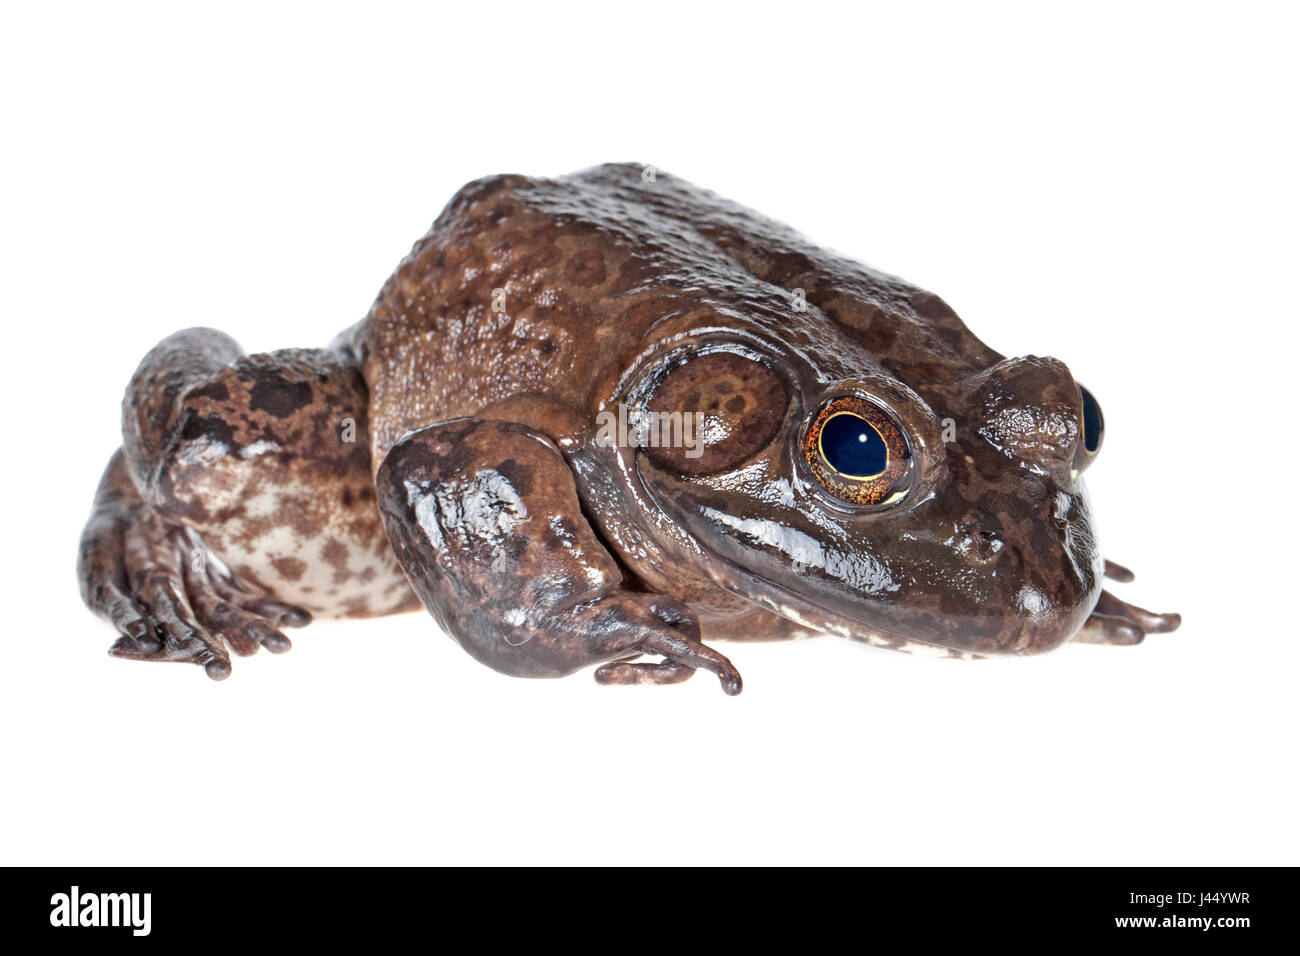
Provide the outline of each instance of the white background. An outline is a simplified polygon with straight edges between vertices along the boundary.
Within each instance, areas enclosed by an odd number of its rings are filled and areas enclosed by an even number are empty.
[[[823,5],[804,1],[773,6],[486,4],[333,7],[218,4],[205,13],[162,6],[6,6],[0,28],[3,109],[0,310],[4,328],[3,653],[0,657],[0,862],[44,864],[426,862],[1296,864],[1296,490],[1296,19],[1283,5]],[[217,325],[254,350],[323,344],[363,314],[391,269],[462,182],[498,171],[552,176],[611,159],[650,162],[792,224],[815,239],[942,294],[996,350],[1061,356],[1102,401],[1109,427],[1105,451],[1088,476],[1106,553],[1139,571],[1123,598],[1185,615],[1184,629],[1134,648],[1069,647],[1044,658],[969,664],[915,659],[827,638],[798,645],[724,645],[747,679],[743,696],[728,700],[709,676],[672,688],[598,688],[587,675],[540,683],[502,677],[473,662],[423,614],[295,631],[292,654],[235,660],[231,679],[214,684],[197,668],[136,665],[105,656],[114,633],[79,604],[73,572],[76,540],[102,467],[117,444],[120,391],[145,350],[178,327]]]

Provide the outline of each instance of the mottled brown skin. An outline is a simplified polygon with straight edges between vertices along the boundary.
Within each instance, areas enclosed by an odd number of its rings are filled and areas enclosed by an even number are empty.
[[[365,616],[424,606],[474,657],[507,674],[556,677],[591,665],[605,683],[673,683],[704,667],[737,694],[741,676],[706,640],[792,637],[826,631],[892,648],[951,656],[1044,652],[1072,639],[1122,644],[1177,627],[1178,616],[1148,613],[1101,591],[1101,577],[1132,578],[1098,553],[1080,474],[1096,456],[1084,447],[1082,394],[1065,365],[1052,358],[1004,358],[981,344],[938,297],[815,246],[788,228],[686,183],[629,165],[607,165],[556,180],[496,176],[463,187],[384,287],[368,317],[326,349],[247,356],[226,336],[208,329],[176,333],[145,357],[124,399],[124,444],[107,471],[83,543],[79,571],[86,600],[123,632],[113,653],[141,659],[193,660],[219,678],[230,672],[227,650],[287,649],[280,627],[318,615]],[[815,456],[826,403],[859,410],[889,440],[889,467],[869,482],[838,481]],[[698,450],[603,438],[597,423],[621,407],[632,416],[688,411],[702,423]]]

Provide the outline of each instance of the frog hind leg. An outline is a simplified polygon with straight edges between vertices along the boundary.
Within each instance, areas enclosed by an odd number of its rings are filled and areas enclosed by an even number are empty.
[[[560,450],[544,435],[520,423],[464,418],[437,423],[409,434],[390,449],[375,477],[379,508],[400,563],[429,613],[475,658],[506,674],[555,678],[597,664],[596,679],[603,684],[677,684],[701,668],[715,673],[727,694],[740,693],[741,676],[725,657],[700,642],[699,622],[680,600],[639,589],[602,543],[582,511],[572,473]],[[632,660],[644,653],[662,657],[658,663]]]
[[[280,628],[308,624],[313,612],[343,616],[417,607],[385,542],[373,498],[366,429],[366,392],[353,363],[342,353],[298,350],[247,356],[229,336],[209,329],[190,329],[168,337],[145,357],[132,379],[123,402],[123,446],[110,460],[81,540],[77,574],[85,602],[122,632],[110,653],[122,658],[199,663],[214,680],[230,674],[230,654],[288,650],[291,644]]]

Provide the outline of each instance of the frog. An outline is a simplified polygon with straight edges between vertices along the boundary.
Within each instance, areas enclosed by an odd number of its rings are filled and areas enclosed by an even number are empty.
[[[831,635],[911,654],[963,659],[1042,654],[1070,642],[1131,646],[1180,626],[1179,614],[1148,612],[1102,587],[1134,576],[1101,554],[1083,475],[1101,451],[1105,423],[1097,400],[1058,358],[995,353],[936,295],[810,241],[792,228],[651,166],[616,162],[556,178],[492,175],[461,188],[383,286],[368,313],[324,348],[247,353],[225,332],[188,328],[161,341],[141,361],[122,398],[122,443],[104,471],[80,545],[77,572],[83,600],[120,632],[109,653],[121,659],[195,663],[217,681],[231,674],[231,657],[290,649],[285,630],[321,618],[364,618],[423,609],[475,659],[506,675],[551,678],[591,669],[602,685],[677,685],[704,669],[732,696],[743,689],[739,670],[714,644]]]

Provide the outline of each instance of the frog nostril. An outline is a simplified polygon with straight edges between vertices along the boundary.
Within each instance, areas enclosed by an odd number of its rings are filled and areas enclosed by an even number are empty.
[[[969,543],[970,553],[979,560],[984,561],[990,560],[1002,549],[1003,543],[997,532],[986,528],[968,528],[967,533],[967,539]]]

